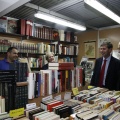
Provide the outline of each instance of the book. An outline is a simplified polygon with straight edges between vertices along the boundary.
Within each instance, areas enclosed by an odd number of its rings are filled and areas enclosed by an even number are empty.
[[[58,111],[58,115],[60,115],[60,118],[65,118],[70,116],[70,109],[67,105],[66,107],[60,108]]]
[[[0,32],[6,33],[7,31],[7,20],[5,19],[0,19]]]
[[[69,66],[59,67],[61,66],[56,67],[58,66],[54,67],[50,66],[47,68],[50,70],[74,70],[74,67]]]
[[[61,67],[67,67],[65,66],[69,67],[67,66],[72,66],[73,68],[74,64],[73,62],[64,62],[62,63],[48,63],[48,66],[52,66],[56,67],[60,66]]]
[[[23,19],[19,19],[17,22],[17,34],[25,35],[25,31],[26,21]]]
[[[11,33],[16,34],[17,32],[17,20],[11,19],[13,20],[8,20],[7,31],[9,33]]]
[[[94,113],[92,113],[87,115],[81,118],[84,120],[90,120],[96,118],[98,118],[98,114]]]
[[[4,119],[5,118],[9,117],[9,113],[5,112],[1,113],[0,114],[0,120]]]
[[[52,106],[53,107],[63,104],[63,102],[61,101],[57,101],[47,104],[47,111],[48,109],[51,113],[52,110]]]

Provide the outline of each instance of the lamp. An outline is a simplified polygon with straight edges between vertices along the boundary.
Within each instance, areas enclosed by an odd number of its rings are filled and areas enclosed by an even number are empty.
[[[85,3],[90,6],[102,13],[115,21],[120,24],[120,17],[110,10],[96,0],[84,0]]]
[[[55,16],[48,14],[40,12],[39,12],[34,15],[34,16],[40,19],[41,19],[55,23],[65,26],[73,28],[78,30],[85,31],[86,29],[86,27],[82,25],[78,24],[65,20],[61,18],[59,18]]]

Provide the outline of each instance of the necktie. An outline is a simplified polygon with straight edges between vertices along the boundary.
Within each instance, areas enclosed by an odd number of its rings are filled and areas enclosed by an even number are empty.
[[[102,87],[103,83],[104,74],[105,70],[106,62],[108,60],[105,59],[100,72],[99,84],[97,85],[100,87]]]

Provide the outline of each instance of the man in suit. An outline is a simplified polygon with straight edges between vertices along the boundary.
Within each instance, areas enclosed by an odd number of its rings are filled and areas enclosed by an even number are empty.
[[[120,77],[119,78],[120,74],[119,76],[120,70],[120,60],[117,59],[113,57],[111,53],[113,48],[113,45],[109,42],[103,42],[100,47],[100,52],[102,55],[103,56],[97,59],[96,60],[95,66],[94,68],[93,75],[91,81],[91,83],[90,84],[94,86],[103,87],[107,88],[111,90],[116,90],[120,89],[120,88],[116,87],[119,85],[116,85],[120,82],[118,81]],[[103,65],[105,67],[104,72],[102,76],[103,76],[102,81],[101,78],[101,74],[103,71],[103,70],[100,69],[103,69]],[[104,61],[106,61],[105,64],[104,63]]]

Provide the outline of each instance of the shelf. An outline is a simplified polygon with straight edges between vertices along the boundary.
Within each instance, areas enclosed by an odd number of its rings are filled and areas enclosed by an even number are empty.
[[[58,41],[59,43],[70,44],[74,44],[78,45],[80,43],[72,42],[62,41]]]
[[[24,37],[24,35],[19,34],[7,33],[0,32],[0,35],[6,35],[12,37]]]
[[[32,36],[25,36],[25,39],[29,40],[33,39],[38,40],[45,42],[55,42],[59,40],[52,40],[39,38]]]
[[[20,52],[17,54],[29,55],[46,55],[43,53],[24,53]]]
[[[38,70],[38,71],[42,68],[35,67],[31,67],[31,70]]]
[[[65,57],[77,57],[77,55],[58,55],[60,58]]]
[[[39,38],[32,36],[23,35],[19,34],[7,33],[0,32],[0,35],[6,35],[12,37],[22,37],[22,40],[29,40],[33,39],[45,42],[52,42],[50,43],[55,42],[67,44],[74,44],[78,45],[80,43],[72,42],[62,41],[56,40],[52,40]]]

